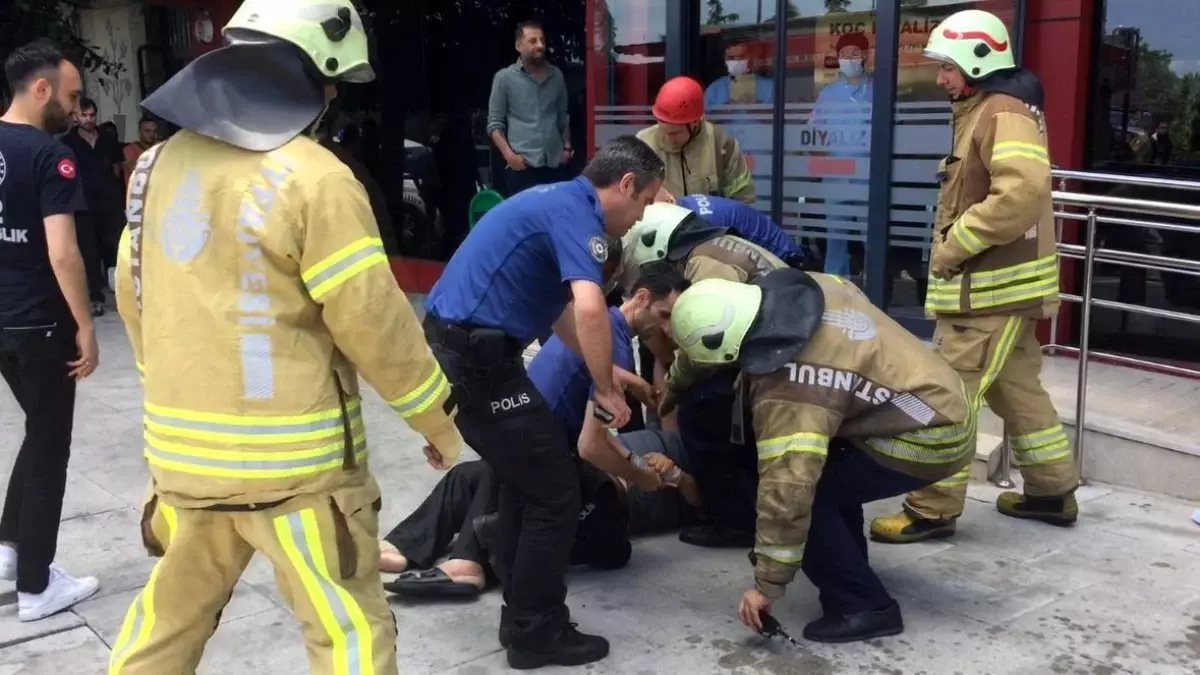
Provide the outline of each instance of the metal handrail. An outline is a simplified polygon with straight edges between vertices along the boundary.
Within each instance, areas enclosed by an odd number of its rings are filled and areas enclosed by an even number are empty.
[[[1060,258],[1083,260],[1084,274],[1082,295],[1060,294],[1061,301],[1081,304],[1079,347],[1056,344],[1058,315],[1051,317],[1051,342],[1044,348],[1052,354],[1061,351],[1078,355],[1078,371],[1076,393],[1076,432],[1072,452],[1083,482],[1084,439],[1086,434],[1086,414],[1088,363],[1092,356],[1127,365],[1152,367],[1157,370],[1187,376],[1200,376],[1200,370],[1176,366],[1125,356],[1092,351],[1090,347],[1091,310],[1094,306],[1171,320],[1200,324],[1200,315],[1094,298],[1094,276],[1096,262],[1166,272],[1200,276],[1200,261],[1096,247],[1097,224],[1186,232],[1200,236],[1200,206],[1071,192],[1064,189],[1052,192],[1055,207],[1077,207],[1086,209],[1086,213],[1073,213],[1056,209],[1056,249]],[[1200,191],[1200,182],[1062,170],[1055,169],[1053,175],[1065,189],[1065,180],[1074,180]],[[989,480],[1001,487],[1011,488],[1011,446],[1006,428],[999,465]],[[1085,225],[1085,244],[1062,243],[1061,220],[1082,221]],[[1159,223],[1154,221],[1098,215],[1100,210],[1190,220],[1197,224]]]

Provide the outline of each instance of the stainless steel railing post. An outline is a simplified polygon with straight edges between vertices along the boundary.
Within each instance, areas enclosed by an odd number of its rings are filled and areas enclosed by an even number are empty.
[[[1005,424],[1001,446],[996,451],[1001,453],[997,467],[994,473],[988,477],[988,481],[1001,488],[1010,489],[1016,486],[1011,477],[1011,462],[1012,458],[1011,447],[1007,426]]]
[[[1074,460],[1080,474],[1080,485],[1085,484],[1083,465],[1084,457],[1084,444],[1086,432],[1086,403],[1091,312],[1092,308],[1095,255],[1096,223],[1096,209],[1092,206],[1088,211],[1086,223],[1086,242],[1084,256],[1084,273],[1081,315],[1080,338],[1077,390],[1076,433],[1073,451]]]

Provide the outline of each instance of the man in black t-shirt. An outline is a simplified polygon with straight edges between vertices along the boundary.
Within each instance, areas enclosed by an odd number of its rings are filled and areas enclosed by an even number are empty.
[[[30,621],[53,615],[96,593],[99,582],[93,577],[73,578],[54,562],[65,488],[73,422],[76,382],[90,375],[100,362],[88,299],[84,265],[77,242],[73,215],[84,205],[77,166],[72,152],[49,134],[64,130],[81,92],[80,72],[51,43],[40,41],[13,51],[5,63],[5,74],[14,94],[12,104],[0,120],[0,372],[26,416],[25,435],[15,462],[0,517],[0,578],[16,581],[19,620]]]
[[[99,316],[104,314],[106,270],[116,267],[117,244],[125,224],[124,211],[123,172],[124,153],[119,141],[100,131],[97,125],[98,109],[94,100],[85,97],[80,100],[78,118],[79,124],[62,137],[62,141],[74,153],[86,203],[76,214],[78,237],[86,265],[93,315]]]

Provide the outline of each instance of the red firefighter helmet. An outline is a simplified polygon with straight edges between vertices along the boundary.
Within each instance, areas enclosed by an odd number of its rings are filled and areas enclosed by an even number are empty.
[[[686,76],[679,76],[668,81],[660,88],[653,106],[653,114],[658,121],[668,124],[692,124],[700,121],[704,114],[704,92],[699,82]]]

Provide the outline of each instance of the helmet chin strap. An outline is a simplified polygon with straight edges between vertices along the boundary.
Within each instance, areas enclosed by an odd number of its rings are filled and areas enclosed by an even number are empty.
[[[306,135],[315,140],[318,138],[318,131],[325,116],[328,112],[330,108],[330,103],[327,102],[315,119],[310,125],[306,131]]]

